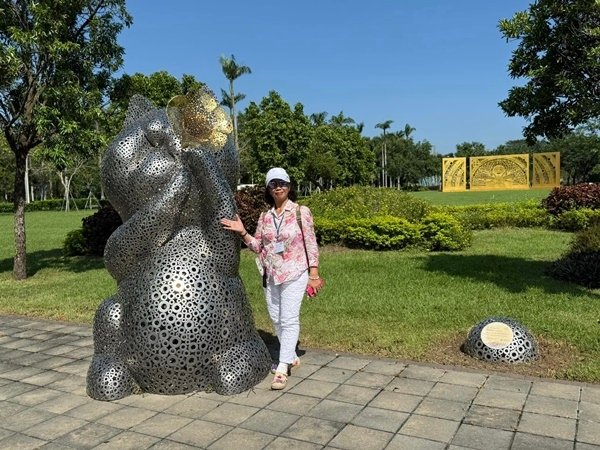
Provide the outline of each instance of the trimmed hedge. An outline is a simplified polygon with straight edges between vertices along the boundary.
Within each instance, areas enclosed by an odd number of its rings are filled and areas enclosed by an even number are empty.
[[[550,223],[550,219],[545,210],[538,201],[532,200],[519,202],[457,206],[437,206],[434,210],[448,214],[456,218],[460,222],[462,226],[474,230],[478,230],[502,227],[547,227]]]
[[[40,200],[34,201],[26,205],[25,210],[28,211],[59,211],[63,209],[63,199],[50,199],[48,200]],[[14,213],[14,204],[9,202],[0,202],[0,213]],[[75,203],[79,209],[84,209],[87,202],[87,198],[79,198],[75,199]],[[70,209],[76,209],[72,205]]]
[[[574,209],[565,211],[556,216],[551,216],[551,227],[557,229],[565,231],[574,232],[584,230],[594,225],[599,224],[600,226],[600,209],[595,210],[587,208],[583,208],[579,209]]]
[[[355,248],[378,250],[398,250],[408,247],[421,247],[436,251],[447,250],[461,250],[471,243],[472,235],[471,231],[462,227],[458,221],[449,215],[437,213],[425,217],[422,223],[414,223],[403,218],[387,216],[377,216],[369,218],[350,218],[338,220],[316,217],[315,222],[315,231],[320,245],[335,244]]]

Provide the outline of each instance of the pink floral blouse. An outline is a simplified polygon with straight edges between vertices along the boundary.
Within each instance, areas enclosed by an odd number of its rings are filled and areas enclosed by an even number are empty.
[[[258,254],[259,264],[266,269],[267,277],[277,285],[296,279],[310,267],[319,267],[319,252],[314,229],[313,218],[309,208],[288,200],[285,205],[282,215],[276,216],[274,208],[262,214],[259,219],[256,232],[252,240],[247,243],[248,248]],[[299,207],[308,257],[308,263],[304,247],[302,234],[297,221],[296,211]],[[276,254],[277,248],[284,250]]]

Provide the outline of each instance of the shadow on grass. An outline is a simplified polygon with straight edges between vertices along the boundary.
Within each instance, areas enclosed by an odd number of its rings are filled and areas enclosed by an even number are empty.
[[[552,262],[530,260],[519,258],[494,255],[466,255],[441,253],[429,255],[425,260],[424,269],[428,271],[444,273],[455,277],[471,279],[477,281],[490,282],[511,293],[521,293],[532,287],[543,289],[546,293],[566,293],[579,296],[589,296],[600,299],[600,295],[594,293],[582,286],[557,280],[544,273],[550,266]]]
[[[65,257],[60,249],[47,250],[32,252],[27,254],[27,272],[28,276],[34,276],[39,270],[46,269],[55,269],[77,273],[104,268],[104,262],[102,258],[98,257],[85,256],[77,257]],[[0,259],[0,273],[8,272],[12,272],[13,268],[13,258]]]

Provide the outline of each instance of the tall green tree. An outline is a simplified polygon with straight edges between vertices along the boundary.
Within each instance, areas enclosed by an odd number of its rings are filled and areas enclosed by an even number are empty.
[[[250,67],[243,65],[239,65],[236,61],[233,53],[230,58],[223,56],[220,57],[220,62],[223,73],[229,82],[229,97],[231,105],[231,115],[233,119],[234,145],[238,148],[238,132],[237,117],[235,108],[236,102],[236,95],[234,89],[234,81],[242,75],[251,73]]]
[[[225,90],[221,89],[221,97],[222,99],[220,103],[222,106],[226,106],[229,110],[232,123],[233,125],[234,120],[234,116],[235,104],[236,104],[246,98],[246,95],[242,93],[237,93],[233,99],[230,96]]]
[[[512,54],[509,65],[510,77],[529,80],[524,85],[511,88],[508,97],[498,104],[507,115],[525,117],[530,122],[524,129],[524,136],[531,144],[539,136],[550,138],[561,137],[574,127],[591,119],[600,117],[600,2],[596,0],[536,0],[525,11],[517,12],[511,19],[504,19],[499,22],[499,29],[506,40],[517,40],[519,44]]]
[[[123,48],[117,42],[118,33],[132,21],[125,7],[125,0],[62,0],[44,1],[22,0],[0,0],[0,124],[7,142],[15,157],[15,183],[14,196],[15,218],[15,252],[13,274],[19,280],[26,278],[25,193],[24,179],[26,159],[31,150],[42,143],[58,158],[69,152],[85,152],[97,144],[93,126],[101,114],[101,101],[107,90],[111,74],[122,65]]]
[[[292,108],[276,91],[272,91],[259,103],[251,102],[239,117],[240,129],[240,140],[243,148],[247,150],[255,161],[258,172],[256,178],[262,177],[269,168],[276,166],[285,167],[296,182],[304,180],[304,168],[311,136],[312,130],[309,118],[304,114],[303,105],[299,102]]]
[[[387,176],[387,157],[386,136],[386,132],[391,126],[394,120],[388,120],[383,122],[375,124],[375,128],[382,129],[383,135],[381,155],[381,186],[387,187],[388,183]]]
[[[479,142],[464,142],[456,145],[456,149],[455,156],[459,157],[485,156],[487,154],[486,149],[484,144]]]

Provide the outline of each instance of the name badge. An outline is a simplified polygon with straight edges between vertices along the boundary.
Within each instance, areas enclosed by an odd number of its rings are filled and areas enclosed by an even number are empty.
[[[284,243],[282,242],[276,242],[274,248],[275,253],[279,254],[284,252]]]

